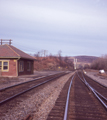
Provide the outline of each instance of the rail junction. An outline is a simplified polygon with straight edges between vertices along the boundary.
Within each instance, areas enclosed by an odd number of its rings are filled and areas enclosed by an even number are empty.
[[[49,114],[47,120],[107,120],[107,87],[103,86],[100,84],[94,81],[90,78],[85,75],[82,71],[77,71],[68,81],[65,85],[56,101],[56,102],[53,108]]]
[[[79,71],[75,71],[75,72],[72,76],[70,75],[69,79],[68,79],[59,95],[59,96],[56,101],[54,106],[48,115],[47,120],[107,120],[107,87],[102,85],[90,78],[85,74],[84,75],[83,71],[77,70]],[[60,73],[59,73],[35,79],[22,83],[11,86],[1,89],[0,90],[0,116],[3,116],[3,111],[10,109],[13,107],[13,103],[16,104],[24,97],[26,98],[28,93],[28,97],[30,95],[29,91],[33,91],[32,92],[43,88],[44,84],[45,86],[50,85],[51,82],[56,80],[62,76],[63,76],[70,72],[62,72]],[[25,118],[24,120],[33,120],[33,118],[32,114],[28,114]]]

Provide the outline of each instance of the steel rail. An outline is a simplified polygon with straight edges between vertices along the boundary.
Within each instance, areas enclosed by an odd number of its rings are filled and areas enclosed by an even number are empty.
[[[79,78],[85,83],[85,81],[83,81],[83,79],[79,76],[78,72],[76,72]]]
[[[85,76],[89,77],[91,79],[100,85],[106,88],[107,88],[107,86],[101,83],[100,83],[97,81],[93,79],[89,76],[85,74]]]
[[[38,77],[38,78],[28,81],[17,84],[13,85],[0,89],[0,92],[7,89],[17,86],[27,83],[29,83],[40,79],[45,78],[50,76],[55,75],[62,73],[63,73],[65,72],[61,72],[56,74],[51,74],[47,76]]]
[[[88,86],[92,91],[97,98],[103,105],[107,110],[107,106],[104,102],[100,97],[101,97],[105,100],[107,101],[107,98],[106,98],[93,88],[91,86],[86,80],[84,76],[83,77],[83,72],[82,74],[83,78],[86,82]]]
[[[34,79],[30,81],[24,82],[17,84],[13,85],[0,89],[0,92],[7,89],[17,86],[27,83],[35,81],[40,79],[43,78],[47,77],[48,76],[44,76],[42,77],[41,77]]]
[[[97,94],[91,86],[89,86],[94,94],[97,98],[103,105],[107,110],[107,106],[104,102]]]
[[[1,105],[5,103],[8,101],[12,100],[13,98],[18,97],[20,95],[25,93],[35,88],[42,85],[50,81],[55,79],[61,77],[62,75],[59,75],[59,76],[50,79],[48,80],[38,84],[28,89],[23,91],[15,95],[14,95],[0,102],[0,105]],[[63,74],[64,75],[64,74]]]
[[[74,74],[71,80],[68,91],[66,103],[65,111],[64,115],[64,119],[62,120],[67,120],[68,107],[69,101],[70,91],[73,79],[74,79],[75,74]]]
[[[97,99],[101,102],[103,106],[107,109],[107,106],[104,102],[100,97],[101,97],[105,100],[107,100],[107,98],[106,98],[98,92],[93,88],[91,86],[86,80],[83,75],[84,74],[82,74],[84,81],[81,79],[83,83],[84,82],[88,88],[90,88],[93,93]],[[79,78],[81,78],[79,75],[78,73]]]
[[[107,101],[107,98],[105,97],[97,91],[94,89],[95,92],[101,97],[105,100]]]
[[[103,96],[103,95],[93,88],[91,87],[97,94],[105,100],[107,101],[107,98]],[[83,72],[82,75],[85,82],[86,80],[84,76],[83,77]],[[90,86],[91,86],[87,81],[86,83]]]

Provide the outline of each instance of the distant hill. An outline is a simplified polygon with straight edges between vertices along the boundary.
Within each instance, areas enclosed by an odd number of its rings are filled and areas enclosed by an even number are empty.
[[[99,58],[100,57],[90,56],[77,56],[73,57],[76,58],[78,62],[91,63],[95,60]]]
[[[99,58],[100,57],[90,56],[76,56],[72,57],[69,57],[70,60],[74,62],[74,58],[77,59],[76,67],[79,68],[87,66],[89,67],[93,61]]]

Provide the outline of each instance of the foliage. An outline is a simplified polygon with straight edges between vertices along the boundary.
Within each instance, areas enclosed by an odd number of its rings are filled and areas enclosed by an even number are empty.
[[[100,58],[92,62],[94,63],[91,64],[91,68],[94,69],[101,70],[102,69],[107,70],[107,55],[103,56]]]
[[[61,51],[58,51],[58,55],[57,56],[50,54],[49,56],[46,54],[41,54],[41,52],[38,52],[38,53],[34,55],[36,59],[36,61],[34,63],[34,69],[37,70],[73,70],[73,61],[70,60],[69,57],[62,57],[61,55]],[[44,53],[44,52],[47,53],[45,51],[41,51]]]

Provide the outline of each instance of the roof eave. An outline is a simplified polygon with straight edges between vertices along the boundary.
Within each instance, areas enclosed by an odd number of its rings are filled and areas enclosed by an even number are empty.
[[[33,60],[37,60],[34,58],[32,58],[20,57],[20,59],[26,59]]]
[[[7,58],[8,60],[10,58],[11,59],[15,58],[13,59],[20,59],[20,57],[0,57],[2,59],[6,58],[5,59]]]

